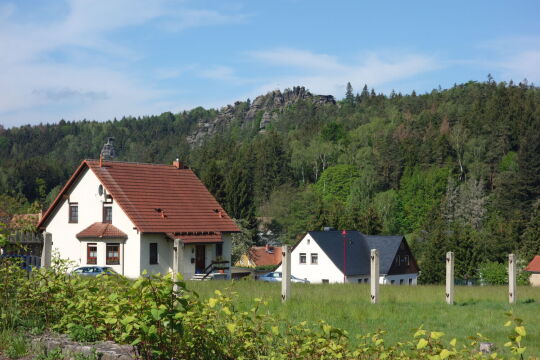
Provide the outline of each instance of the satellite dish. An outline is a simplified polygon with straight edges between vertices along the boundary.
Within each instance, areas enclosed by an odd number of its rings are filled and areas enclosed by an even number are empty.
[[[103,195],[104,191],[103,185],[100,184],[98,188],[98,193],[101,197]]]

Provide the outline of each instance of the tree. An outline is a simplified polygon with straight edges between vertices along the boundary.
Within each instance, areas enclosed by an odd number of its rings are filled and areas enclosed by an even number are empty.
[[[354,95],[353,88],[350,82],[348,82],[346,88],[345,102],[348,104],[353,105],[354,105],[355,98]]]
[[[343,203],[345,203],[351,191],[351,188],[355,180],[359,178],[359,173],[357,169],[350,165],[336,165],[325,170],[315,185],[314,190],[325,199],[336,199]]]
[[[535,255],[540,255],[540,200],[535,205],[529,222],[521,238],[520,257],[528,263],[533,259]]]

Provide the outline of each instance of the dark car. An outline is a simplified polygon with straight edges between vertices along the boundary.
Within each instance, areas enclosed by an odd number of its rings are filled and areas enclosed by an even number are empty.
[[[105,266],[84,266],[75,269],[70,273],[74,275],[87,276],[110,275],[119,275],[113,268]]]
[[[268,282],[281,282],[282,280],[282,272],[270,272],[265,274],[258,277],[258,280]],[[305,279],[301,279],[291,275],[291,282],[298,283],[310,283],[309,281]]]

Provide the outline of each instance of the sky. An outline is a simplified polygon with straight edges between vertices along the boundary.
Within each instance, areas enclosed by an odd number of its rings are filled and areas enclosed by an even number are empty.
[[[316,94],[330,94],[342,99],[348,81],[358,93],[365,84],[379,92],[425,93],[439,87],[446,88],[469,81],[485,81],[490,73],[496,81],[521,81],[526,78],[531,83],[540,84],[540,0],[502,1],[360,1],[276,0],[268,1],[238,0],[196,1],[182,0],[0,0],[0,125],[6,128],[23,125],[88,119],[101,121],[128,116],[158,115],[167,111],[178,112],[196,107],[217,108],[263,94],[269,91],[301,85]]]

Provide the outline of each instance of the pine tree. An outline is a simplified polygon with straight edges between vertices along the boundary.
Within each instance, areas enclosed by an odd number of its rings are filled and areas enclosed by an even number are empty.
[[[354,98],[353,88],[350,82],[348,82],[346,88],[346,92],[345,99],[346,103],[351,104],[349,105],[354,105],[355,97]]]
[[[540,255],[540,202],[537,202],[534,207],[534,210],[531,216],[531,218],[522,236],[522,239],[520,253],[520,257],[527,262],[531,261],[535,255]]]

